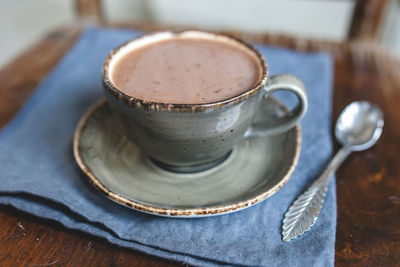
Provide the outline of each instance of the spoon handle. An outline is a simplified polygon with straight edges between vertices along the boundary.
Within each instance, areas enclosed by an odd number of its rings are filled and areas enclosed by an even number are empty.
[[[316,186],[323,185],[327,186],[328,183],[332,175],[343,162],[351,152],[351,149],[348,147],[342,147],[336,154],[325,169],[323,173],[314,182],[311,186]]]
[[[328,185],[329,180],[332,175],[351,152],[350,147],[342,147],[337,153],[323,172],[304,193],[300,195],[290,207],[286,213],[283,221],[282,230],[283,241],[287,242],[301,235],[312,227],[316,221],[322,208]]]

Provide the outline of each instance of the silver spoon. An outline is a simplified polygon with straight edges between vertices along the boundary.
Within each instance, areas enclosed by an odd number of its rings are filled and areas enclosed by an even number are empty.
[[[296,200],[290,207],[286,213],[283,222],[282,231],[283,241],[287,242],[301,235],[312,227],[316,221],[323,205],[324,199],[327,191],[328,183],[332,175],[351,152],[365,150],[373,146],[380,137],[384,123],[382,111],[374,104],[364,101],[359,101],[352,103],[345,108],[339,117],[335,129],[335,134],[336,138],[343,146],[336,154],[320,177],[302,194]]]

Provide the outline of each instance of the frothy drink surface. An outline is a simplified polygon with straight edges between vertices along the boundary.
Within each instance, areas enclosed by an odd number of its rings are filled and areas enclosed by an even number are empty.
[[[175,37],[170,39],[156,42],[132,50],[123,55],[115,65],[110,77],[119,90],[130,96],[149,101],[169,103],[189,104],[214,102],[232,97],[250,89],[260,78],[261,74],[255,57],[248,52],[223,41]]]

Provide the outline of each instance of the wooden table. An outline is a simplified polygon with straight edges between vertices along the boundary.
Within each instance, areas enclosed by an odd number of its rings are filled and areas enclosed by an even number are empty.
[[[377,145],[369,150],[352,154],[337,172],[338,221],[336,239],[336,253],[335,260],[337,265],[358,265],[377,266],[400,265],[400,63],[377,45],[369,43],[337,43],[296,38],[280,35],[250,35],[235,32],[235,34],[250,41],[291,48],[300,51],[323,51],[331,53],[335,58],[335,72],[333,114],[333,122],[337,118],[341,110],[350,102],[361,99],[373,101],[383,109],[385,120],[383,135]],[[66,229],[58,223],[33,217],[7,206],[0,206],[0,266],[175,266],[180,264],[111,245],[104,240]],[[4,127],[28,98],[42,80],[75,41],[80,32],[80,27],[72,27],[57,30],[9,64],[0,70],[0,127]],[[142,25],[137,27],[148,29]]]

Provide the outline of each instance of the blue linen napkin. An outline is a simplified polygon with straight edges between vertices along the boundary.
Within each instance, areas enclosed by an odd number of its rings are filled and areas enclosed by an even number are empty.
[[[289,243],[282,242],[281,230],[282,218],[292,202],[321,172],[332,151],[330,129],[331,107],[332,60],[328,55],[315,53],[301,53],[260,45],[256,45],[268,62],[271,74],[288,73],[298,76],[306,84],[309,100],[309,109],[301,124],[303,137],[301,154],[298,166],[289,182],[272,197],[248,209],[227,215],[196,219],[182,219],[158,217],[134,211],[110,201],[94,190],[74,161],[72,150],[72,136],[77,123],[89,106],[102,96],[100,71],[103,61],[110,50],[123,42],[141,34],[135,31],[91,28],[85,31],[75,45],[46,79],[12,122],[0,132],[0,202],[40,217],[58,221],[68,228],[79,230],[105,239],[112,243],[162,257],[195,265],[207,266],[226,265],[257,266],[332,266],[334,262],[334,251],[336,220],[336,205],[335,182],[331,180],[325,203],[318,220],[309,233]]]

